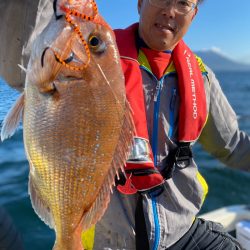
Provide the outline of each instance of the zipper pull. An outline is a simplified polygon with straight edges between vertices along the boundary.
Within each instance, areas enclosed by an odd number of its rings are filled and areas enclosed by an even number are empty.
[[[162,80],[158,81],[157,84],[155,93],[154,98],[154,102],[158,101],[157,100],[163,85],[162,84]]]
[[[177,91],[175,87],[172,91],[172,94],[170,102],[170,109],[173,110],[174,110],[176,99],[176,97]]]

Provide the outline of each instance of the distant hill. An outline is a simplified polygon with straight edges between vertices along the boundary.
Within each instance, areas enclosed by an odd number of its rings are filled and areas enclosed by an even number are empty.
[[[202,51],[194,51],[195,54],[202,58],[203,62],[211,68],[212,70],[217,71],[249,71],[250,73],[250,64],[246,64],[233,60],[218,52],[213,50],[204,50]]]

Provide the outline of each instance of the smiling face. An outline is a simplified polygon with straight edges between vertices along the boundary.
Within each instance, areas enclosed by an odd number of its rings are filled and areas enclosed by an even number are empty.
[[[197,7],[186,15],[177,14],[172,6],[164,8],[160,8],[153,5],[147,0],[138,0],[138,11],[140,16],[139,25],[139,35],[149,47],[155,50],[161,51],[168,50],[172,50],[176,45],[183,37],[186,33],[191,23],[197,12]],[[193,0],[194,4],[196,4],[198,0]]]

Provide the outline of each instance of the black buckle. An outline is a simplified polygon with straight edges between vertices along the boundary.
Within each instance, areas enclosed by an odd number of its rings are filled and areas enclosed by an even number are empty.
[[[190,164],[190,160],[193,156],[192,151],[190,144],[191,143],[179,143],[178,147],[175,154],[175,161],[178,166],[180,165],[179,163],[181,162],[188,161],[188,165]]]
[[[191,146],[189,142],[179,142],[177,145],[176,149],[175,149],[171,151],[170,152],[168,156],[168,160],[165,167],[161,172],[161,173],[166,180],[172,178],[173,174],[175,170],[175,167],[179,167],[177,168],[182,169],[188,166],[190,163],[191,158],[193,157],[192,150]],[[185,162],[185,164],[182,163]]]

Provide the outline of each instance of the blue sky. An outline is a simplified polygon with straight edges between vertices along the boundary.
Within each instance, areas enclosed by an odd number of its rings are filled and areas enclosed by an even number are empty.
[[[242,0],[238,1],[228,0],[205,0],[199,7],[199,11],[190,29],[184,39],[193,50],[208,49],[212,48],[236,60],[250,63],[250,0]],[[106,20],[113,28],[124,27],[128,26],[129,24],[138,20],[137,7],[137,0],[97,0],[100,12]]]

